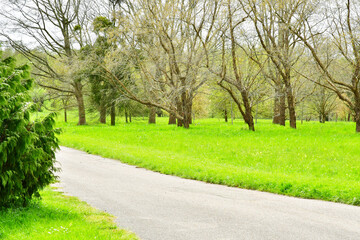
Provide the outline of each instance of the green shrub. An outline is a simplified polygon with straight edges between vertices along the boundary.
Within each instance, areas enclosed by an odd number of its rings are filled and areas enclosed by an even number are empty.
[[[39,196],[38,191],[54,180],[54,173],[57,169],[54,167],[55,157],[55,151],[58,147],[58,141],[55,135],[60,131],[54,128],[54,114],[51,114],[40,121],[30,122],[30,115],[31,109],[34,108],[30,102],[28,91],[31,87],[32,83],[30,76],[29,66],[16,67],[14,58],[9,58],[0,61],[0,207],[6,207],[18,205],[26,205],[33,196]]]

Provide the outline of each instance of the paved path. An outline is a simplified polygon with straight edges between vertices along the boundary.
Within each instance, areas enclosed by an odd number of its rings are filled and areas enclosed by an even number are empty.
[[[60,185],[65,193],[76,196],[94,206],[116,216],[118,225],[134,232],[143,240],[193,240],[250,239],[322,239],[331,240],[360,239],[360,207],[321,201],[299,199],[262,192],[246,190],[211,184],[164,175],[146,170],[123,164],[118,161],[104,158],[68,148],[62,147],[61,151],[56,154],[63,171],[59,174],[61,181]]]

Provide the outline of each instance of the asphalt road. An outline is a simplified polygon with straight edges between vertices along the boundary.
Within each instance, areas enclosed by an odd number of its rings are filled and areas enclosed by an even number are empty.
[[[322,239],[331,240],[360,239],[360,207],[321,201],[300,199],[262,192],[246,190],[173,177],[126,165],[116,160],[108,159],[63,147],[57,154],[57,159],[62,169],[59,185],[65,193],[79,198],[98,208],[116,216],[118,225],[135,233],[143,240],[187,240],[258,239]]]

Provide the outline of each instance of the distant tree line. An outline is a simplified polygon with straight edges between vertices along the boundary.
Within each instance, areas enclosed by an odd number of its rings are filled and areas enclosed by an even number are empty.
[[[272,118],[274,124],[284,125],[287,118],[291,128],[296,128],[298,120],[304,121],[316,118],[321,122],[342,117],[356,121],[356,132],[360,132],[360,6],[357,0],[331,0],[327,1],[311,0],[189,0],[180,1],[129,0],[64,0],[60,1],[42,0],[20,1],[8,1],[6,12],[1,13],[4,28],[0,33],[14,49],[31,61],[34,67],[33,75],[39,86],[46,89],[45,96],[66,112],[70,107],[77,106],[80,125],[86,124],[86,108],[99,112],[99,121],[106,124],[106,116],[110,115],[111,124],[115,124],[115,115],[121,111],[129,123],[134,115],[149,114],[149,123],[155,123],[156,115],[166,113],[169,117],[169,123],[188,128],[196,115],[221,116],[226,120],[241,117],[248,126],[249,130],[255,131],[255,123],[259,116]],[[19,41],[19,35],[26,36],[31,41]],[[19,30],[15,35],[11,30],[15,28]]]

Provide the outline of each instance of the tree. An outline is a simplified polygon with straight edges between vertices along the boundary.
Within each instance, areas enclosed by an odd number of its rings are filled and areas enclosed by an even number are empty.
[[[333,1],[331,6],[327,5],[328,11],[324,12],[321,4],[316,4],[310,1],[303,1],[315,10],[309,13],[308,11],[300,12],[298,17],[302,19],[302,27],[301,31],[291,23],[287,24],[288,29],[297,36],[308,50],[314,62],[322,73],[327,84],[320,85],[334,92],[354,113],[356,125],[356,132],[360,132],[360,47],[359,43],[360,25],[359,6],[358,1],[346,0],[348,1]],[[328,43],[332,46],[328,48],[331,52],[323,52],[321,47],[324,41],[324,38],[329,39]],[[333,57],[330,65],[328,59],[329,55]],[[317,9],[317,12],[313,12]]]
[[[30,122],[30,115],[32,105],[29,103],[30,97],[28,92],[32,84],[32,80],[29,78],[30,72],[28,66],[15,67],[15,62],[14,58],[8,58],[0,62],[0,196],[0,207],[4,206],[25,205],[30,201],[33,195],[38,196],[38,191],[55,179],[54,173],[57,169],[54,167],[55,159],[55,150],[58,149],[58,141],[55,135],[60,132],[54,128],[54,114],[50,114],[41,121]]]
[[[243,30],[237,31],[237,28],[245,21],[246,17],[238,19],[241,14],[241,5],[235,5],[229,0],[227,6],[228,12],[227,19],[228,17],[228,29],[225,30],[222,43],[222,70],[220,74],[217,74],[222,78],[218,81],[218,85],[227,91],[236,104],[245,122],[248,126],[250,130],[255,131],[254,119],[252,111],[253,102],[259,101],[262,95],[260,86],[264,85],[264,82],[258,84],[257,82],[264,81],[260,74],[263,71],[255,65],[257,64],[250,58],[245,55],[243,50],[240,46],[242,45],[240,36],[242,31]],[[226,45],[230,46],[230,61],[226,60]],[[226,65],[230,65],[232,69],[232,73],[228,74]],[[227,44],[227,39],[229,39],[229,43]],[[226,33],[229,36],[225,37]],[[231,62],[231,64],[227,63]]]
[[[66,65],[73,66],[74,48],[74,41],[82,47],[85,43],[89,39],[83,30],[86,24],[86,20],[90,11],[84,0],[67,0],[63,1],[41,0],[34,0],[28,1],[20,0],[18,1],[8,1],[8,10],[1,13],[8,21],[7,28],[8,32],[4,31],[0,34],[7,38],[12,47],[29,59],[35,68],[34,75],[43,81],[38,81],[39,85],[46,88],[74,95],[77,101],[79,116],[79,125],[86,124],[86,119],[83,90],[84,86],[83,79],[74,76],[64,75],[58,72],[56,68],[59,58]],[[31,45],[27,42],[17,40],[17,36],[11,32],[14,27],[33,44],[38,48],[34,52]],[[57,84],[53,84],[55,80]],[[55,60],[56,64],[53,64]]]
[[[289,113],[290,123],[290,127],[296,128],[296,100],[294,95],[293,82],[297,73],[295,66],[304,51],[298,47],[299,37],[286,27],[291,23],[295,31],[299,31],[303,28],[301,24],[303,19],[298,17],[298,13],[308,11],[307,5],[303,4],[304,0],[248,0],[246,1],[241,1],[244,10],[248,15],[252,22],[257,36],[261,46],[266,53],[272,64],[275,70],[273,74],[268,77],[272,77],[275,84],[275,114],[279,113],[283,119],[284,113],[282,107],[283,103],[282,96],[286,96]],[[277,103],[280,103],[279,110],[277,108]],[[282,125],[284,120],[280,119]],[[274,119],[275,124],[278,121]]]
[[[334,92],[319,85],[317,85],[316,90],[311,96],[310,99],[311,101],[310,106],[312,110],[316,113],[319,118],[319,123],[324,123],[329,120],[329,118],[330,114],[334,111],[337,106],[337,97],[335,93]],[[321,81],[319,84],[324,84],[324,81],[318,80]]]
[[[214,26],[216,17],[218,13],[218,1],[171,1],[165,2],[141,0],[132,5],[130,14],[120,16],[120,24],[114,33],[117,37],[117,41],[123,44],[116,50],[128,57],[124,58],[133,65],[132,78],[142,89],[146,89],[141,96],[132,92],[124,87],[121,82],[116,80],[119,91],[125,92],[128,97],[143,104],[153,107],[161,108],[176,117],[179,125],[188,128],[191,121],[192,102],[198,90],[207,80],[206,75],[199,75],[205,56],[205,49],[211,46],[215,30]],[[116,61],[120,59],[111,58]]]
[[[95,63],[88,65],[89,80],[91,87],[91,99],[94,105],[99,109],[100,117],[100,123],[106,123],[107,108],[111,113],[111,121],[114,126],[115,122],[115,113],[112,107],[114,99],[116,95],[112,95],[114,92],[111,85],[104,77],[104,70],[98,66],[97,62],[103,63],[105,54],[112,46],[108,42],[108,37],[107,33],[113,25],[111,21],[104,17],[101,16],[94,19],[93,24],[93,30],[96,34],[97,38],[93,46],[86,48],[82,49],[84,61],[91,62],[86,60],[86,58],[94,58]]]

